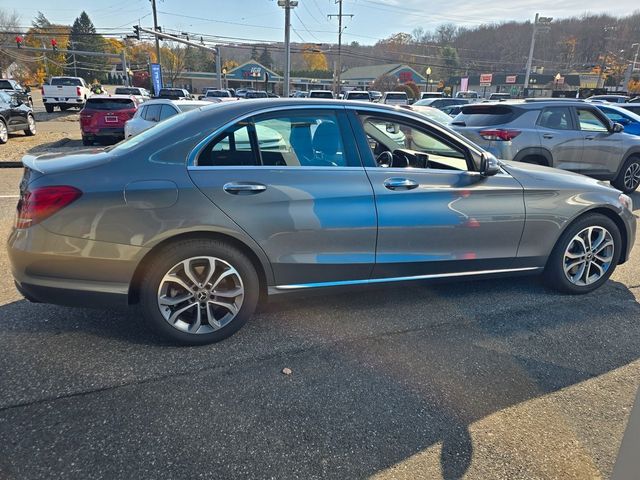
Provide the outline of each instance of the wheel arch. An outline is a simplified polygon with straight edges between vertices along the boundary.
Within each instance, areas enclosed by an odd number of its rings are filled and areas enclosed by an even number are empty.
[[[625,263],[627,259],[628,237],[627,227],[614,209],[604,206],[597,206],[584,211],[570,221],[559,231],[554,244],[554,250],[558,242],[567,229],[581,219],[590,214],[600,214],[610,219],[615,223],[619,230],[621,238],[621,250],[622,254],[619,258],[619,264]]]
[[[271,273],[268,268],[252,248],[242,241],[235,237],[224,233],[209,231],[192,231],[176,235],[163,240],[155,245],[146,253],[137,266],[130,282],[128,296],[128,304],[130,305],[139,303],[142,278],[147,267],[166,247],[180,241],[195,239],[206,239],[222,241],[236,248],[248,257],[253,265],[258,276],[260,287],[260,300],[261,304],[266,298]]]
[[[613,178],[616,179],[620,176],[626,163],[630,158],[635,157],[640,158],[640,146],[636,147],[633,147],[628,150],[619,165],[616,173]]]
[[[546,166],[553,166],[552,156],[550,151],[543,147],[528,147],[519,151],[515,156],[513,160],[521,162],[528,157],[539,157],[543,158],[546,162]]]

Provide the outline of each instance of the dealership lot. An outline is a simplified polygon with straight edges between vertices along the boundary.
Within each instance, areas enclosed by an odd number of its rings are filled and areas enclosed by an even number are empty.
[[[547,291],[533,278],[441,284],[392,285],[371,289],[279,299],[254,317],[240,333],[221,343],[200,348],[176,348],[149,334],[136,311],[76,309],[27,303],[14,289],[8,273],[0,282],[0,343],[3,347],[0,372],[0,478],[322,478],[429,478],[466,476],[473,478],[587,478],[610,475],[640,380],[640,350],[638,254],[635,249],[629,262],[619,267],[606,285],[588,296],[569,297]],[[0,234],[6,239],[13,219],[20,169],[1,169],[0,174]],[[10,272],[6,253],[1,252],[0,267]],[[637,214],[640,194],[633,194]],[[282,375],[282,368],[291,368],[292,375]]]

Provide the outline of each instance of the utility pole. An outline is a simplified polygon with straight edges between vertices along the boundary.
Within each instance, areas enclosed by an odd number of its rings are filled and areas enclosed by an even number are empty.
[[[73,59],[74,75],[75,77],[79,76],[77,74],[77,68],[76,55],[77,54],[73,53]],[[75,50],[75,42],[73,41],[71,41],[72,50]]]
[[[607,57],[608,53],[607,50],[607,46],[609,38],[608,36],[610,31],[614,31],[618,28],[615,26],[604,26],[604,41],[602,59],[600,66],[598,77],[598,81],[596,87],[599,88],[604,88],[605,86],[604,72],[606,68]]]
[[[634,57],[632,69],[632,73],[636,70],[636,66],[638,59],[638,58],[640,51],[640,43],[634,43],[633,45],[632,43],[632,48],[636,47],[636,52]]]
[[[49,78],[49,74],[48,61],[46,53],[46,49],[44,40],[41,40],[42,48],[45,52],[43,55],[44,64],[45,70],[45,74],[47,78]]]
[[[526,67],[526,71],[523,89],[528,89],[531,70],[535,45],[536,35],[538,31],[549,31],[550,27],[549,26],[553,19],[552,17],[540,17],[538,13],[536,13],[534,22],[533,27],[532,39],[531,41],[529,54]]]
[[[335,0],[335,3],[339,5],[339,10],[338,14],[330,14],[326,17],[330,19],[337,16],[338,20],[338,55],[336,72],[334,76],[336,84],[335,90],[337,95],[339,95],[341,90],[341,74],[342,66],[341,59],[342,31],[343,33],[342,21],[343,17],[348,17],[352,18],[354,14],[344,14],[342,9],[343,5],[343,0]]]
[[[285,61],[284,76],[283,95],[285,98],[289,98],[290,80],[290,13],[291,9],[298,5],[298,0],[278,0],[277,5],[285,9],[285,35],[284,39],[285,45]]]
[[[154,27],[154,31],[157,32],[159,31],[158,27],[157,16],[156,4],[156,0],[150,0],[152,4],[152,8]],[[161,63],[159,38],[156,34],[155,39],[155,46],[156,50],[157,62],[159,64]]]

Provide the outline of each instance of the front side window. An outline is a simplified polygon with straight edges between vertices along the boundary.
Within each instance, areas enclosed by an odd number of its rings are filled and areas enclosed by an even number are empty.
[[[145,113],[143,118],[148,121],[153,122],[159,122],[160,118],[160,114],[162,105],[160,104],[155,104],[153,105],[148,105]]]
[[[393,118],[370,116],[359,116],[370,148],[378,167],[385,168],[414,168],[456,170],[468,170],[467,156],[463,148],[436,133]]]
[[[556,130],[571,130],[570,111],[568,107],[551,107],[543,110],[538,120],[538,126]]]
[[[177,113],[175,109],[170,105],[162,105],[161,111],[160,113],[159,120],[161,121],[170,117],[176,114]]]
[[[257,117],[255,121],[255,131],[262,164],[266,166],[282,166],[329,167],[355,165],[355,159],[351,158],[346,154],[338,120],[335,114],[330,112],[288,113],[287,112]]]
[[[608,132],[608,129],[600,119],[593,111],[585,109],[577,109],[577,113],[579,121],[580,128],[582,131],[599,132]]]

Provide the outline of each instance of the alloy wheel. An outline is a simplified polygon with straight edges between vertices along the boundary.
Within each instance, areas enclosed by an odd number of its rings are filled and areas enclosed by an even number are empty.
[[[29,115],[28,118],[28,128],[30,133],[32,134],[36,134],[36,127],[35,118],[34,120],[33,116]]]
[[[244,295],[244,285],[239,272],[229,263],[219,258],[207,256],[187,258],[173,266],[161,280],[157,296],[160,312],[168,323],[178,330],[192,334],[206,334],[220,329],[227,325],[235,318],[242,306]]]
[[[6,143],[8,140],[8,132],[6,124],[2,121],[0,121],[0,143]]]
[[[640,183],[640,163],[634,162],[629,165],[624,174],[624,185],[626,189],[632,190],[636,189]]]
[[[578,286],[585,286],[593,284],[605,275],[611,265],[614,255],[615,244],[612,235],[606,228],[599,226],[592,226],[584,229],[574,236],[567,246],[563,258],[563,267],[565,275],[570,282]]]

